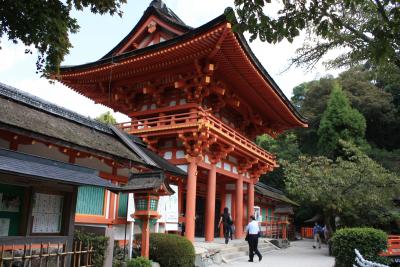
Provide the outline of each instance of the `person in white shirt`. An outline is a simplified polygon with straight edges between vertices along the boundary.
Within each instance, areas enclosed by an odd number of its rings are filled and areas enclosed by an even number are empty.
[[[254,215],[250,216],[250,223],[247,225],[246,230],[247,234],[246,239],[248,241],[249,245],[249,262],[253,262],[254,255],[255,253],[258,257],[260,262],[262,260],[262,256],[258,249],[258,240],[260,229],[257,221],[256,221]]]

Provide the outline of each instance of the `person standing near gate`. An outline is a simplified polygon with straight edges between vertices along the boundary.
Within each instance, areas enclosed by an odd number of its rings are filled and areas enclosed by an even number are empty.
[[[247,234],[246,237],[246,241],[248,241],[249,247],[249,262],[253,262],[254,255],[255,253],[258,257],[260,262],[262,260],[262,256],[258,249],[258,241],[260,230],[258,223],[255,219],[255,216],[251,215],[253,216],[250,216],[250,223],[247,225],[246,230]]]

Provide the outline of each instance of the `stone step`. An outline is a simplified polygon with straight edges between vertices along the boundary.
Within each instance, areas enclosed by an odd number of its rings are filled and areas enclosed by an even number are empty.
[[[225,248],[220,251],[223,261],[227,263],[232,262],[239,259],[240,258],[244,257],[248,257],[248,244],[246,243],[240,246],[230,247]],[[260,242],[258,248],[261,254],[263,255],[271,251],[278,249],[277,247],[272,244],[268,242]]]
[[[247,244],[243,244],[240,246],[229,246],[229,245],[226,247],[221,249],[220,252],[224,254],[225,254],[242,251],[248,251],[248,244],[246,243]],[[259,249],[266,248],[271,248],[275,249],[276,247],[273,245],[269,243],[260,243],[258,246]]]

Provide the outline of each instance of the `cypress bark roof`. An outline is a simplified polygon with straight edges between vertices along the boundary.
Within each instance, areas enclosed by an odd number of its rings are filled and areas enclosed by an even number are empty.
[[[256,184],[255,185],[255,192],[256,192],[262,195],[279,201],[290,204],[290,205],[299,206],[299,204],[286,197],[283,192],[279,190],[264,184],[265,183],[259,182]]]
[[[143,165],[149,165],[170,172],[174,175],[185,176],[186,173],[155,154],[148,151],[143,142],[137,137],[128,134],[130,140],[144,153],[153,160],[157,164],[150,164],[125,145],[117,135],[111,130],[109,126],[76,113],[19,90],[10,86],[0,83],[0,128],[6,129],[15,128],[23,130],[49,138],[60,140],[73,147],[78,146],[94,153],[99,152],[110,156],[133,161]]]

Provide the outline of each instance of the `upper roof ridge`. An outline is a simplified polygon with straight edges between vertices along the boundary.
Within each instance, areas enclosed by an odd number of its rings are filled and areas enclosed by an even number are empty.
[[[188,27],[171,9],[161,0],[154,0],[150,3],[149,7],[154,7],[154,8],[168,19],[172,21],[173,22],[180,24],[183,26]]]

